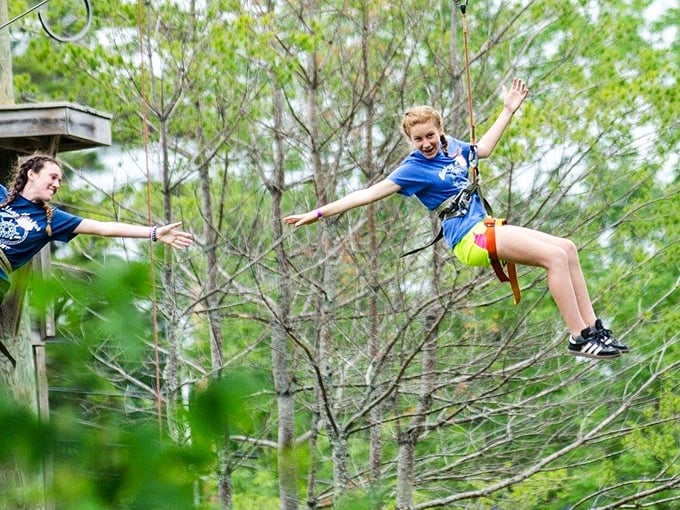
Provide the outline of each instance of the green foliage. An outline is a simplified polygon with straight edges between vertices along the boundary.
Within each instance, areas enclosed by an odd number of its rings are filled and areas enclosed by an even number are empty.
[[[252,402],[248,402],[245,397],[262,390],[261,382],[246,373],[226,374],[226,375],[211,383],[205,388],[198,389],[192,399],[188,417],[192,432],[192,438],[196,444],[210,448],[213,444],[223,442],[229,435],[238,434],[251,434],[256,431],[258,424],[254,419]]]
[[[53,448],[52,428],[49,424],[40,423],[30,411],[17,403],[10,400],[4,392],[0,394],[0,420],[6,433],[0,438],[0,465],[5,466],[19,458],[32,471],[39,468],[43,460],[43,453]]]
[[[534,508],[560,508],[559,505],[550,504],[556,500],[556,496],[562,494],[570,492],[580,492],[574,489],[574,480],[570,479],[568,470],[563,469],[544,473],[539,473],[528,480],[512,487],[509,496],[505,499],[504,504],[509,508],[517,507]],[[597,482],[601,482],[600,478]]]
[[[615,469],[624,473],[617,473],[622,478],[631,478],[635,476],[648,478],[668,466],[667,476],[677,476],[679,468],[676,461],[676,446],[680,438],[680,432],[677,426],[677,417],[680,412],[680,399],[675,390],[675,385],[668,380],[656,394],[655,402],[642,411],[639,421],[630,423],[631,431],[622,441],[625,452],[621,457],[621,462],[616,464]],[[642,424],[651,424],[649,428]]]
[[[333,508],[339,510],[372,510],[378,508],[390,508],[389,503],[388,491],[377,489],[368,491],[364,490],[349,490],[340,498],[334,503]]]
[[[133,367],[143,361],[149,340],[148,311],[141,304],[148,296],[148,279],[141,264],[112,264],[105,270],[93,274],[87,282],[71,279],[34,281],[33,286],[42,289],[33,298],[37,314],[45,314],[49,302],[66,291],[79,308],[80,316],[67,318],[61,329],[73,335],[67,345],[61,341],[48,347],[53,373],[59,380],[52,379],[53,387],[72,388],[66,398],[53,398],[50,424],[41,423],[31,411],[0,396],[0,426],[6,433],[0,441],[0,472],[10,471],[20,468],[32,473],[49,460],[54,481],[46,495],[64,508],[83,509],[182,509],[193,508],[195,485],[202,473],[210,472],[215,461],[214,446],[232,434],[253,434],[259,425],[257,411],[264,405],[252,405],[264,388],[262,378],[243,370],[230,371],[197,388],[191,402],[187,417],[192,429],[192,441],[188,444],[179,444],[167,436],[151,409],[144,413],[135,412],[135,406],[125,405],[124,395],[98,374],[93,359],[107,343],[109,350],[115,345],[121,365],[128,365],[128,373],[137,378]],[[10,504],[30,504],[42,498],[40,491],[30,492],[24,486],[22,492],[3,487],[0,506]],[[79,335],[73,329],[74,325],[80,328]]]

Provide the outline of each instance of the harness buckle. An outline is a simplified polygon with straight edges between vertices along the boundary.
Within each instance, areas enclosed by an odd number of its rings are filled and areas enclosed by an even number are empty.
[[[471,184],[446,201],[435,211],[440,220],[443,221],[446,219],[464,216],[468,212],[472,198],[473,193],[477,191],[478,187],[476,183],[471,183]]]

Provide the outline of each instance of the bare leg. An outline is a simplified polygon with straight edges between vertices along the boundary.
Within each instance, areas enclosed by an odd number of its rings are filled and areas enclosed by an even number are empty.
[[[519,226],[506,225],[496,229],[496,244],[498,256],[502,259],[526,265],[543,267],[547,270],[548,287],[567,326],[573,336],[577,337],[583,328],[594,325],[596,318],[579,261],[577,248],[570,240]]]

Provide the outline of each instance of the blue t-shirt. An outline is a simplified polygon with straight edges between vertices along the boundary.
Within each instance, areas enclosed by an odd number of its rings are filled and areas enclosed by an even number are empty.
[[[53,207],[53,214],[51,222],[52,235],[48,236],[45,230],[47,224],[45,211],[43,207],[19,195],[5,207],[0,208],[0,247],[14,271],[29,262],[45,245],[54,240],[68,242],[77,235],[73,232],[83,220],[79,217]],[[0,184],[0,203],[4,202],[7,196],[7,189]],[[0,278],[8,281],[8,275],[0,268]]]
[[[438,155],[432,159],[428,159],[418,150],[413,151],[387,178],[401,187],[399,194],[406,196],[415,195],[430,211],[434,210],[446,200],[455,195],[470,184],[469,175],[469,162],[470,144],[448,137],[448,157],[441,149]],[[448,245],[452,248],[459,242],[470,229],[485,217],[486,213],[479,195],[475,193],[472,197],[469,210],[465,216],[446,219],[443,223],[443,235]]]

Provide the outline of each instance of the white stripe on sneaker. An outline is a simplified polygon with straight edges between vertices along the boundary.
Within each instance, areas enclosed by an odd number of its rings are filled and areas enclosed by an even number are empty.
[[[583,347],[580,351],[590,354],[597,355],[602,349],[600,342],[589,340]]]

